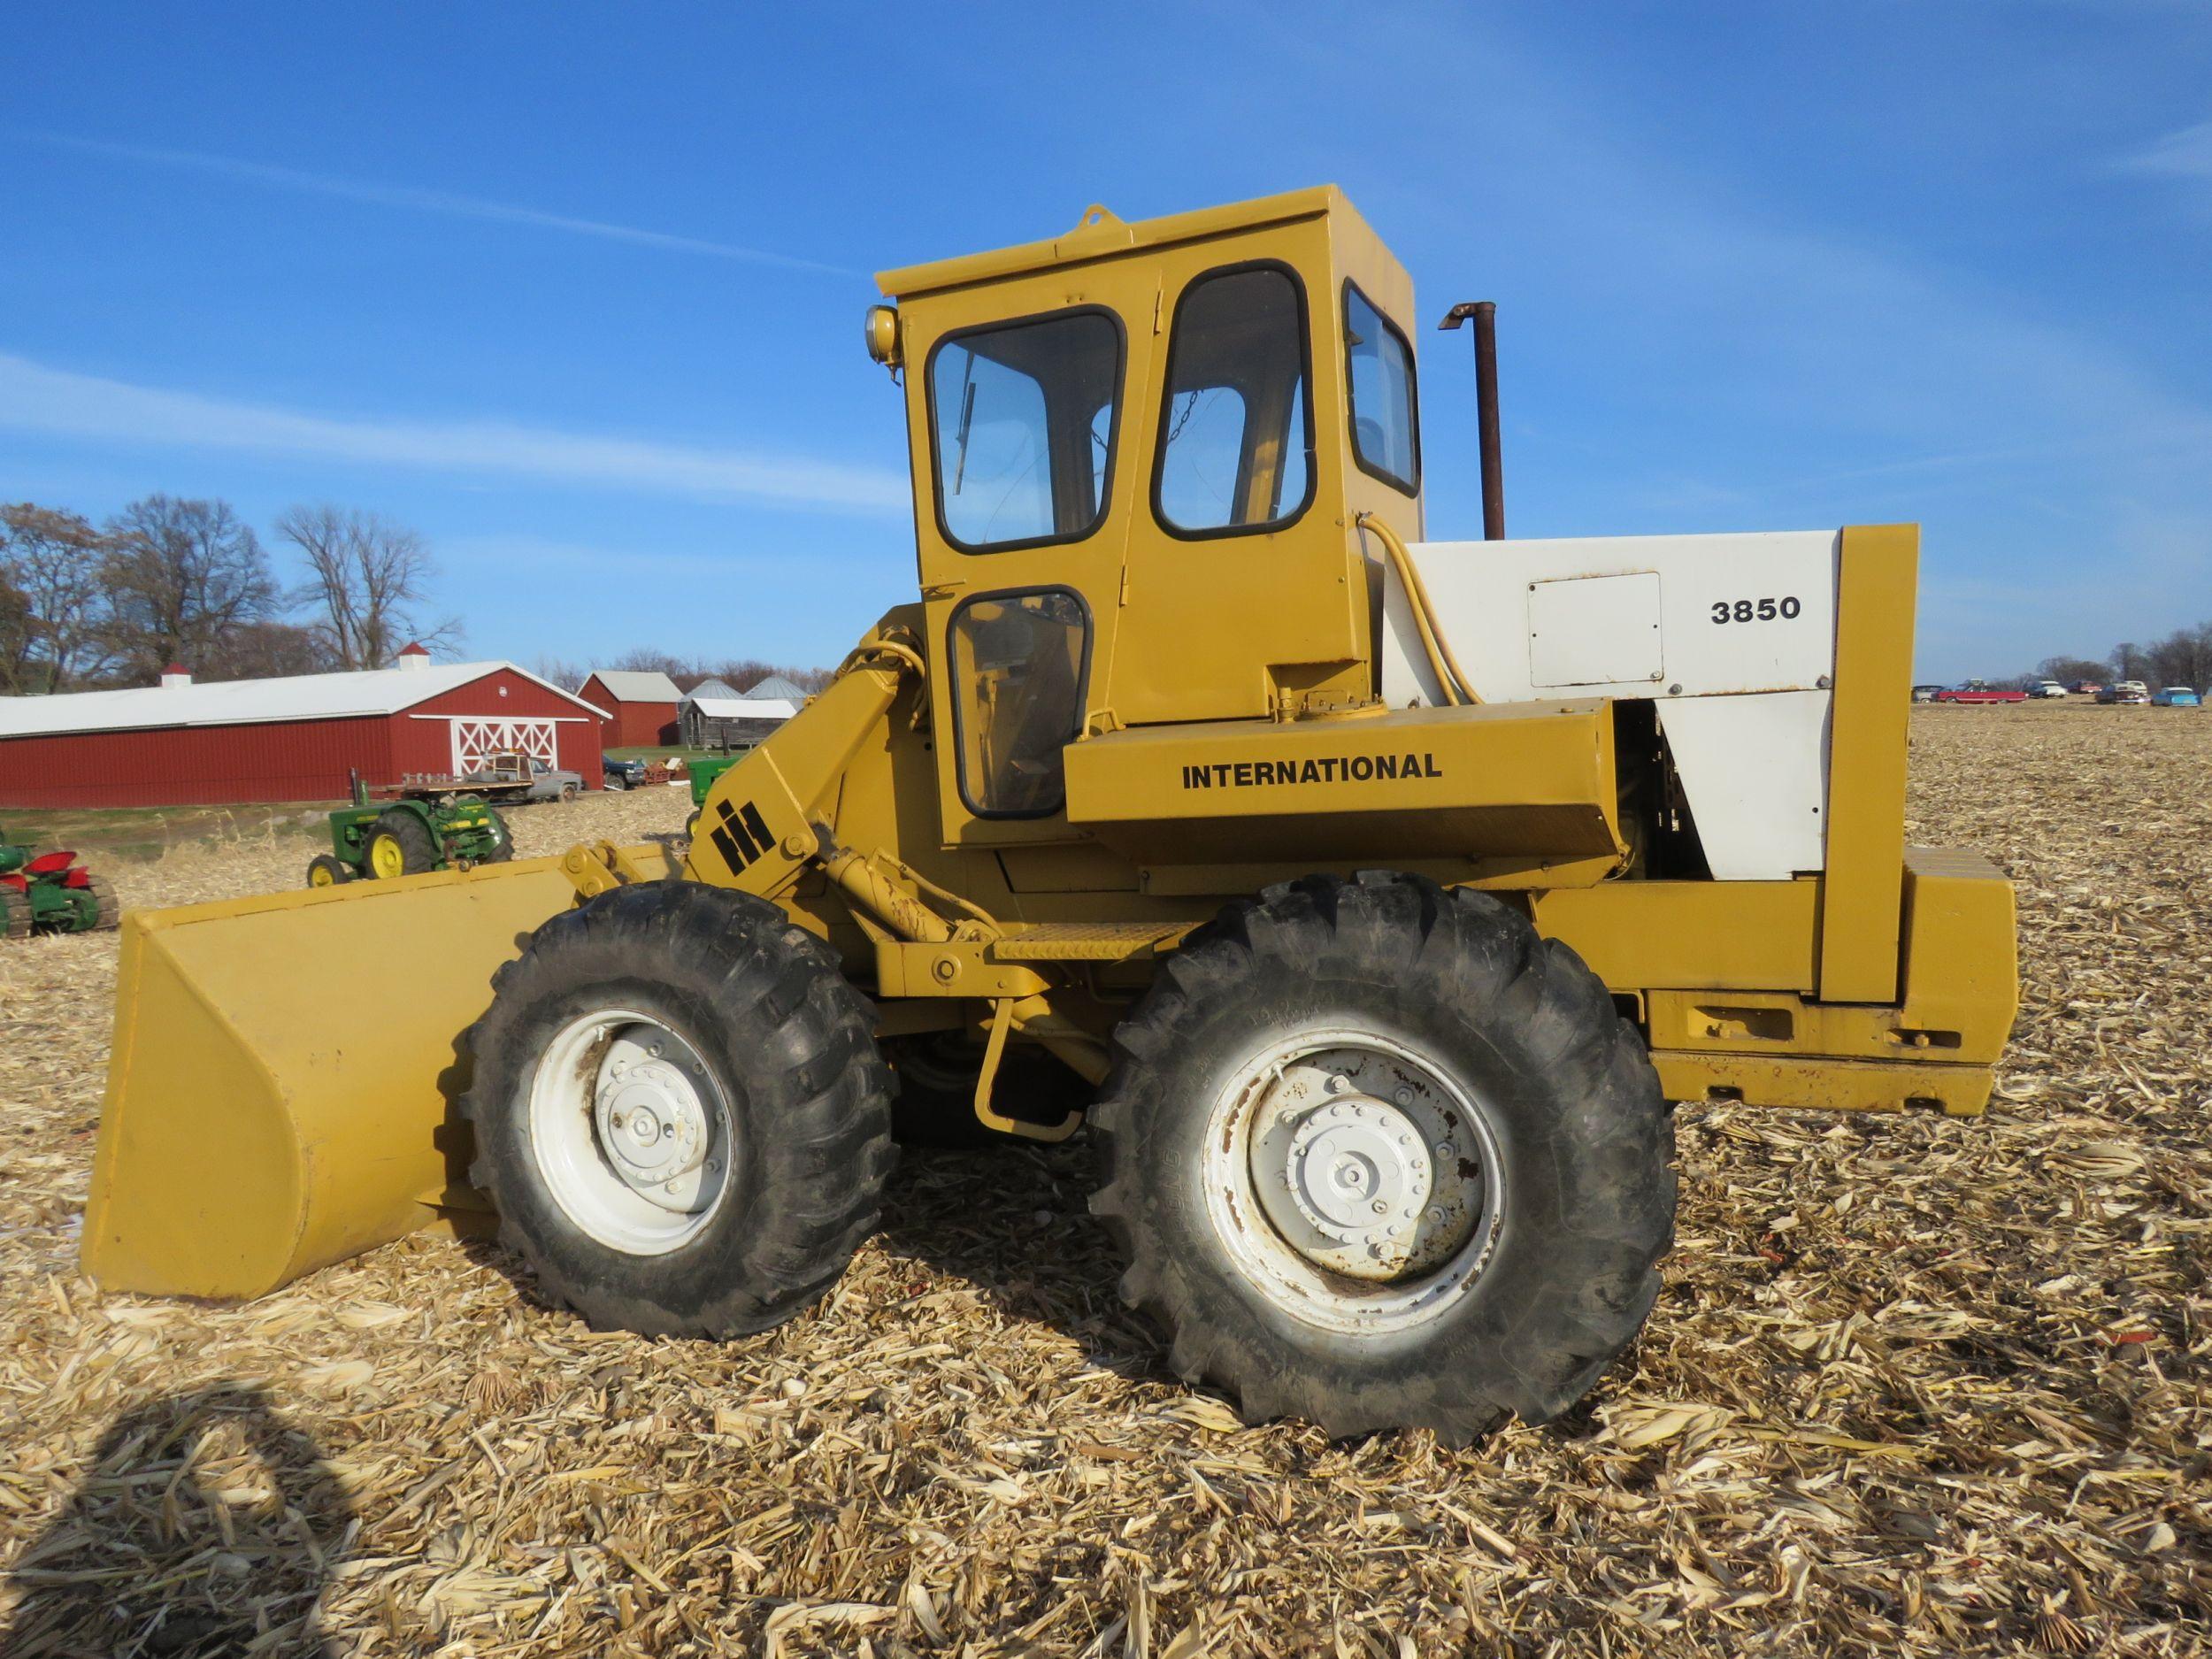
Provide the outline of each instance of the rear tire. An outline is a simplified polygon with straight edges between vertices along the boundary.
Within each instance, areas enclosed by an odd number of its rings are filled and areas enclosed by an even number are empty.
[[[104,876],[95,873],[88,876],[87,888],[95,896],[96,912],[93,926],[94,931],[113,931],[119,927],[120,904],[111,883]]]
[[[423,820],[411,812],[396,810],[384,812],[375,820],[364,841],[363,874],[372,879],[420,873],[435,869],[441,861],[440,849]]]
[[[12,941],[27,937],[34,930],[35,912],[27,895],[11,887],[0,887],[0,936]]]
[[[514,856],[514,841],[511,827],[496,809],[488,809],[494,833],[495,845],[483,862],[489,864],[500,864],[511,861]]]
[[[501,1240],[531,1263],[545,1293],[600,1325],[657,1334],[727,1337],[758,1332],[789,1317],[824,1294],[879,1221],[883,1186],[896,1157],[889,1133],[891,1079],[874,1042],[872,1012],[827,949],[764,900],[695,883],[666,882],[621,887],[542,925],[518,959],[495,974],[493,1007],[467,1036],[474,1078],[462,1108],[475,1133],[471,1179],[496,1206]]]
[[[1115,1038],[1115,1071],[1091,1118],[1104,1181],[1092,1201],[1129,1262],[1121,1288],[1169,1333],[1175,1371],[1227,1389],[1252,1420],[1296,1413],[1340,1435],[1419,1426],[1462,1445],[1512,1414],[1541,1423],[1571,1406],[1638,1333],[1655,1299],[1675,1203],[1671,1111],[1640,1041],[1578,956],[1493,897],[1394,872],[1365,872],[1354,881],[1312,876],[1231,906],[1175,954]]]

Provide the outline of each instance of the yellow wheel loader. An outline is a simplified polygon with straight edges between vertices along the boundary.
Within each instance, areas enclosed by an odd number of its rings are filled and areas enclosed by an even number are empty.
[[[1094,1205],[1126,1255],[1122,1290],[1166,1332],[1176,1371],[1227,1389],[1251,1417],[1299,1413],[1337,1432],[1421,1425],[1452,1441],[1566,1409],[1633,1336],[1655,1302],[1674,1207],[1670,1102],[1978,1113],[2016,1006],[2012,890],[1979,856],[1906,847],[1902,833],[1916,550],[1911,526],[1640,539],[1427,540],[1409,277],[1338,191],[1324,188],[1133,224],[1096,207],[1052,241],[885,273],[865,338],[906,398],[921,591],[871,628],[828,688],[711,787],[685,854],[597,844],[545,859],[128,918],[114,1059],[83,1243],[88,1271],[120,1289],[244,1297],[421,1225],[496,1230],[551,1294],[600,1325],[710,1338],[761,1330],[821,1296],[876,1223],[895,1133],[1060,1138],[1087,1123],[1101,1164]],[[323,965],[380,956],[411,964],[380,995],[328,999]]]

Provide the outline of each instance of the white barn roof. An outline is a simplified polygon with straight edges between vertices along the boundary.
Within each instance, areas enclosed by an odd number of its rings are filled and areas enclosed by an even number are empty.
[[[667,673],[652,671],[594,670],[586,680],[597,679],[616,700],[626,703],[678,703],[682,695]]]
[[[604,719],[606,712],[509,662],[486,661],[288,677],[33,696],[0,697],[0,738],[390,715],[455,690],[503,669],[513,672]]]
[[[782,699],[796,704],[803,701],[808,694],[801,687],[787,679],[779,675],[772,675],[763,680],[743,695],[749,697]]]
[[[797,712],[797,705],[789,700],[779,698],[736,697],[699,697],[695,695],[691,700],[693,707],[703,717],[714,719],[788,719]]]
[[[703,698],[717,698],[732,699],[738,698],[741,694],[721,680],[710,678],[703,681],[683,695],[682,702],[690,703]]]

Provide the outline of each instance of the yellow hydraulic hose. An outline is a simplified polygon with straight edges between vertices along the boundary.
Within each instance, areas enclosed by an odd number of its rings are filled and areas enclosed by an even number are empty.
[[[1407,595],[1430,668],[1440,686],[1447,705],[1476,704],[1483,701],[1472,691],[1437,622],[1428,593],[1404,543],[1388,525],[1370,512],[1361,512],[1355,520],[1356,526],[1372,532],[1382,544]]]

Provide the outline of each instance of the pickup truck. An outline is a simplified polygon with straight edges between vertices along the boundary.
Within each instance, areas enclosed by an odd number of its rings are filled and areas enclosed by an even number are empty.
[[[1939,703],[1973,704],[2016,703],[2028,701],[2028,693],[2018,689],[2001,689],[1989,687],[1980,680],[1970,680],[1959,686],[1943,688],[1935,693],[1932,701]]]
[[[465,779],[471,786],[510,800],[519,799],[526,802],[572,801],[580,794],[583,780],[578,772],[555,769],[541,758],[510,752],[488,757],[487,763]]]

